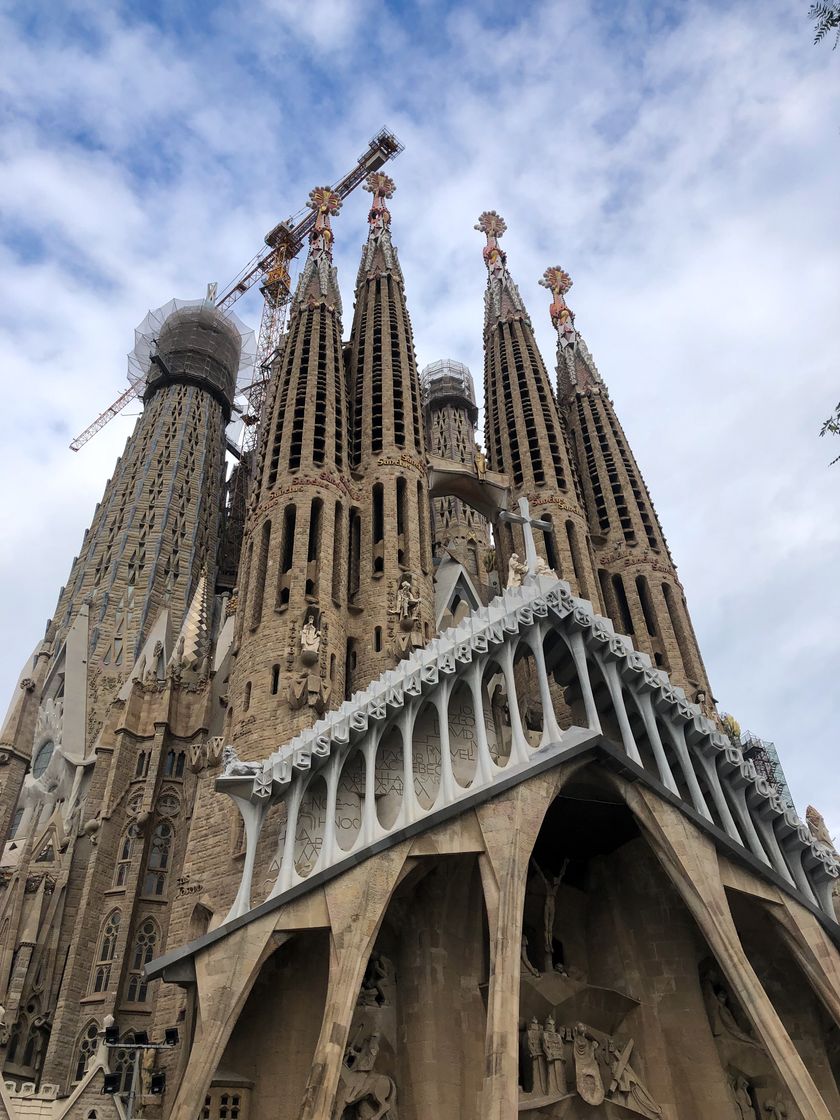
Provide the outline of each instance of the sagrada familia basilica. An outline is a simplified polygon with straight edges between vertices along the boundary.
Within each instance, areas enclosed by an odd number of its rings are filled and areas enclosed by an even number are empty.
[[[556,377],[547,369],[502,245],[505,223],[494,210],[478,218],[485,269],[483,444],[476,443],[477,399],[469,369],[450,359],[417,369],[405,284],[391,231],[392,180],[378,170],[364,184],[372,197],[347,342],[332,251],[338,194],[312,191],[314,220],[281,347],[271,366],[254,449],[228,474],[228,431],[249,339],[237,318],[211,299],[167,306],[140,331],[133,359],[142,376],[143,411],[96,509],[45,634],[26,663],[0,737],[0,1061],[0,1116],[8,1120],[550,1120],[719,1120],[829,1120],[840,1116],[840,932],[835,905],[840,862],[818,813],[800,820],[785,790],[717,711],[677,573],[652,501],[605,384],[566,302],[571,278],[554,266],[543,277],[557,334]]]

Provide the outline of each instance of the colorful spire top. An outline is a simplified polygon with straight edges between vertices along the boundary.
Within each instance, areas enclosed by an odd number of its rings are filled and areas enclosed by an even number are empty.
[[[558,334],[558,346],[563,349],[577,342],[577,334],[574,324],[574,315],[566,303],[564,297],[572,286],[572,281],[568,273],[558,266],[547,268],[539,284],[552,292],[553,300],[550,309],[551,320]]]
[[[332,244],[334,237],[330,225],[330,216],[338,213],[342,205],[342,201],[339,195],[329,187],[316,187],[311,191],[307,204],[316,214],[315,224],[310,234],[310,253],[315,254],[321,254],[331,258]]]
[[[393,180],[387,175],[381,172],[374,172],[369,174],[363,186],[365,190],[372,194],[373,198],[368,217],[371,234],[379,234],[390,225],[391,216],[385,201],[393,196],[396,188]]]
[[[474,228],[486,235],[487,243],[483,251],[483,257],[491,277],[499,277],[505,272],[506,255],[499,245],[498,240],[505,232],[507,228],[505,221],[496,211],[484,211],[480,216]]]

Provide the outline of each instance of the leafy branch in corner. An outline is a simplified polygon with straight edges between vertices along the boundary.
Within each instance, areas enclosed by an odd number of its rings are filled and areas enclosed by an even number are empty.
[[[840,435],[840,404],[839,402],[834,411],[823,423],[820,432],[820,436],[824,436],[828,433],[836,435]],[[840,460],[840,454],[828,464],[833,465]]]
[[[836,31],[833,49],[835,49],[840,41],[840,0],[834,0],[834,2],[826,3],[815,3],[810,6],[808,14],[809,18],[814,21],[815,38],[813,43],[818,44],[832,31]]]

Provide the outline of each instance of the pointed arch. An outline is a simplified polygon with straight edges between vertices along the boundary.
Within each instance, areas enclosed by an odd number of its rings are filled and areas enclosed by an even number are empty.
[[[119,909],[113,909],[104,919],[101,928],[97,952],[92,971],[90,987],[91,994],[103,992],[107,990],[110,983],[113,960],[115,956],[121,918],[121,913]]]
[[[74,1071],[73,1082],[78,1084],[84,1077],[91,1059],[96,1052],[99,1033],[99,1027],[96,1021],[92,1019],[87,1022],[78,1036],[75,1051],[75,1060],[73,1066]]]
[[[126,997],[127,1001],[133,1003],[146,1003],[149,982],[145,974],[145,967],[159,951],[162,940],[160,926],[153,917],[146,915],[138,922],[135,931],[129,963]]]

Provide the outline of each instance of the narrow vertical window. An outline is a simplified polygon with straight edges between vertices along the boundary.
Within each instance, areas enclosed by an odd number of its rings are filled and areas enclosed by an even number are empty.
[[[276,605],[278,609],[284,609],[288,604],[290,596],[291,574],[294,555],[294,542],[296,526],[296,507],[292,504],[285,507],[283,518],[282,547],[280,569],[278,573],[278,583]]]
[[[318,574],[320,565],[319,559],[321,539],[321,530],[323,502],[320,498],[313,498],[310,508],[310,512],[307,551],[307,570],[305,588],[305,595],[310,598],[317,598],[318,592],[319,578]]]
[[[382,483],[378,483],[373,486],[372,497],[372,521],[371,525],[372,537],[372,569],[374,574],[381,574],[384,570],[384,489]]]
[[[275,664],[272,666],[271,677],[271,695],[277,695],[279,688],[280,668],[279,664]]]
[[[271,531],[271,521],[265,521],[261,530],[257,565],[254,578],[250,624],[251,629],[256,629],[261,620],[268,560]]]
[[[333,539],[332,580],[332,598],[336,605],[341,605],[342,569],[342,561],[344,549],[343,538],[343,510],[342,503],[337,501],[334,510]]]
[[[628,600],[622,579],[619,574],[615,574],[612,578],[613,588],[616,602],[618,609],[620,626],[624,633],[628,635],[634,635],[634,630],[633,623]]]
[[[347,576],[348,582],[348,601],[352,604],[358,594],[360,587],[361,549],[361,521],[359,509],[352,509],[350,515],[350,550],[348,560]]]
[[[398,547],[398,563],[401,568],[410,568],[410,557],[408,523],[407,494],[407,486],[405,478],[398,477],[396,483],[397,523]]]

